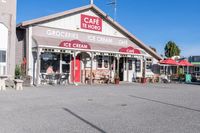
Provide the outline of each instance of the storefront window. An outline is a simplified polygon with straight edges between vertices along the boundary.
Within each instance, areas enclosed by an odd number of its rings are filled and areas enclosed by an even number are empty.
[[[46,73],[48,68],[51,66],[52,66],[53,72],[60,72],[60,54],[55,53],[51,53],[45,52],[47,53],[42,53],[41,56],[41,73]]]
[[[97,64],[98,62],[97,66],[98,68],[102,68],[103,64],[103,57],[101,56],[97,56]]]
[[[66,63],[70,63],[70,54],[62,54],[62,61]]]
[[[1,63],[5,63],[6,61],[6,51],[2,50],[0,50],[0,61]]]
[[[108,60],[105,60],[104,63],[104,68],[108,68]]]
[[[150,69],[152,68],[152,64],[151,63],[147,63],[146,68],[147,69],[151,70]]]
[[[199,72],[200,71],[200,67],[195,67],[195,72]]]
[[[128,60],[128,69],[130,70],[134,69],[132,67],[132,60]]]
[[[124,58],[124,69],[126,72],[127,68],[127,59]]]
[[[97,68],[109,68],[109,56],[97,56]]]
[[[68,54],[62,54],[62,73],[69,73],[70,71],[70,61],[71,57],[70,56],[72,55]]]
[[[135,64],[136,70],[136,72],[141,72],[141,60],[136,60]]]

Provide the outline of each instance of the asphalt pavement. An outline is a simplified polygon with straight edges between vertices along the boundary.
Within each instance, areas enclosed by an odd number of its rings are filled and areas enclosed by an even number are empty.
[[[144,85],[140,84],[122,84],[120,85],[96,85],[88,86],[90,85],[68,86],[54,86],[30,87],[26,88],[22,91],[16,91],[12,89],[8,89],[0,92],[0,133],[200,133],[200,85],[172,84],[148,84]]]

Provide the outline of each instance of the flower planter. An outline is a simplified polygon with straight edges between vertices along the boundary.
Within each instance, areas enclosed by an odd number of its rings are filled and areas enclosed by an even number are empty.
[[[121,79],[115,79],[115,84],[119,84],[120,80]]]
[[[141,83],[143,84],[147,83],[147,78],[141,78]]]

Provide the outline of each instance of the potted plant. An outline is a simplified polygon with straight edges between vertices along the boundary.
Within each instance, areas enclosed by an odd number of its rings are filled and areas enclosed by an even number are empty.
[[[19,65],[16,65],[15,72],[15,79],[21,79],[22,74],[21,69]]]
[[[115,84],[119,84],[120,80],[119,74],[117,72],[114,77],[114,80]]]
[[[145,69],[142,74],[141,83],[143,84],[147,83],[147,78],[145,76],[145,71],[144,73]]]

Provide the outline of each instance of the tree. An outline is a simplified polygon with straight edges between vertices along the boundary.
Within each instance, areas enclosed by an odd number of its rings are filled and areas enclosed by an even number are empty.
[[[181,51],[179,47],[177,46],[175,42],[171,41],[169,41],[166,45],[164,49],[165,51],[165,56],[169,58],[170,57],[176,56],[180,56]]]

